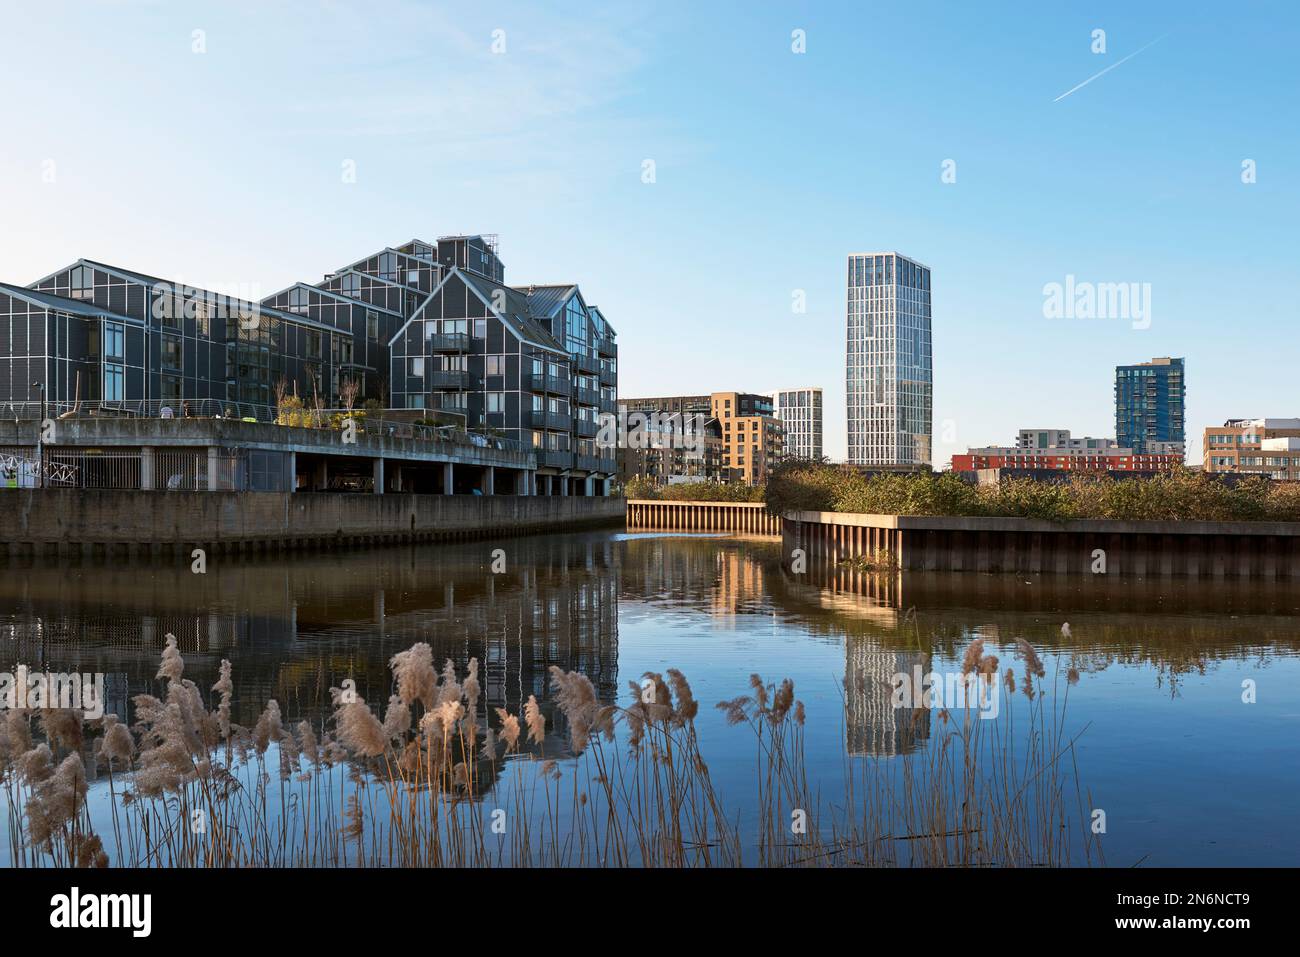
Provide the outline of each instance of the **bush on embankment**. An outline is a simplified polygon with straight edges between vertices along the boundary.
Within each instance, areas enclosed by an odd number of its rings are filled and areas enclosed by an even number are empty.
[[[708,482],[694,482],[657,486],[651,480],[636,476],[626,483],[624,494],[627,499],[710,502],[761,502],[765,500],[763,486],[750,486],[742,484],[727,484]]]
[[[1085,519],[1180,521],[1300,521],[1300,483],[1273,482],[1265,478],[1249,478],[1232,485],[1206,474],[1182,468],[1161,476],[1124,478],[1079,474],[1057,484],[1016,477],[995,485],[977,486],[952,473],[884,474],[869,475],[851,467],[793,461],[774,469],[765,490],[768,510],[779,514],[801,510],[921,516],[972,516],[1033,518],[1054,521]]]

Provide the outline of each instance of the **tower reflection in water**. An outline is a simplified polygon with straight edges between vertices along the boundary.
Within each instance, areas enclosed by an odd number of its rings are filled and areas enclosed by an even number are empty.
[[[843,682],[846,747],[848,754],[884,756],[913,752],[930,737],[931,712],[926,707],[893,708],[893,676],[900,673],[911,677],[916,666],[924,676],[931,670],[931,652],[901,646],[900,614],[896,606],[897,587],[892,578],[853,574],[857,591],[837,590],[823,578],[786,574],[779,565],[779,547],[770,542],[683,536],[646,535],[629,537],[623,565],[623,598],[629,602],[650,600],[692,606],[710,615],[715,627],[733,627],[742,616],[778,616],[802,630],[843,641],[845,658]]]

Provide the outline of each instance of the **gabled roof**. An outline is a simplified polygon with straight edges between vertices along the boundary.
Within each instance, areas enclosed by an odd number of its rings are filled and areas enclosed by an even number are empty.
[[[410,291],[419,292],[417,288],[410,285],[387,279],[348,266],[329,274],[321,282],[328,282],[350,274],[354,274],[384,285],[393,286]]]
[[[334,333],[339,332],[335,327],[313,319],[231,295],[210,290],[187,283],[178,283],[83,258],[78,260],[76,264],[87,265],[120,278],[150,286],[163,284],[178,290],[188,290],[209,296],[222,297],[228,302],[254,307],[260,313],[292,323]]]
[[[101,318],[130,323],[134,325],[143,325],[142,321],[136,318],[115,313],[85,300],[67,298],[43,291],[30,289],[21,286],[0,282],[0,292],[25,301],[45,309],[68,313],[88,318]]]
[[[277,297],[294,289],[299,288],[333,298],[340,301],[396,316],[401,316],[400,312],[359,299],[346,296],[338,292],[300,281],[293,284],[265,298],[262,303]]]
[[[527,317],[527,298],[509,287],[499,284],[453,265],[425,300],[389,341],[390,348],[405,333],[410,324],[418,320],[424,309],[453,277],[457,277],[482,300],[491,312],[522,342],[567,356],[566,350],[549,333]],[[498,310],[494,303],[494,294],[498,289],[505,292],[505,311]]]
[[[560,285],[548,285],[520,286],[512,287],[526,297],[530,317],[536,319],[550,319],[578,290],[577,284],[562,284]]]
[[[475,290],[494,312],[522,341],[567,355],[567,351],[553,335],[530,316],[529,297],[515,289],[496,282],[469,271],[462,271],[457,267],[453,267],[470,287]],[[495,308],[494,303],[498,290],[503,291],[506,305],[504,312]]]
[[[415,255],[398,247],[387,246],[380,250],[362,257],[334,271],[333,275],[337,275],[350,270],[355,271],[355,267],[368,260],[376,258],[386,253],[390,253],[414,259],[426,266],[435,266],[439,265],[436,260],[427,260]],[[417,239],[414,239],[403,245],[410,245],[414,243],[420,243],[436,250],[436,244]]]

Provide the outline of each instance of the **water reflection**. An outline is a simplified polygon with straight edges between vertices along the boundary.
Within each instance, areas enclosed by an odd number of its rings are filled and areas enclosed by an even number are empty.
[[[488,544],[300,556],[291,561],[210,563],[204,576],[169,565],[140,566],[89,564],[61,567],[8,564],[0,575],[0,639],[9,671],[20,662],[39,669],[105,673],[110,710],[127,720],[127,697],[162,692],[155,675],[165,633],[175,634],[186,660],[186,674],[205,690],[213,684],[222,657],[232,660],[235,678],[234,721],[251,726],[268,698],[277,698],[287,717],[321,719],[329,708],[328,689],[350,678],[365,699],[382,704],[391,692],[387,659],[419,640],[431,643],[437,662],[450,657],[460,667],[477,656],[487,705],[518,712],[530,694],[546,699],[549,665],[583,671],[604,696],[613,697],[617,686],[619,578],[615,542],[608,538],[527,540],[507,544],[506,573],[492,574]]]
[[[381,705],[391,692],[387,660],[416,641],[429,641],[438,661],[480,659],[485,715],[498,706],[517,714],[532,693],[548,715],[547,757],[563,756],[564,725],[550,702],[547,669],[552,664],[588,675],[604,700],[616,699],[645,671],[681,667],[704,706],[699,731],[724,799],[741,810],[752,791],[752,740],[726,725],[711,704],[743,692],[752,671],[774,681],[790,675],[808,706],[808,759],[828,797],[839,787],[846,761],[903,761],[934,748],[947,734],[930,708],[892,708],[893,675],[956,667],[972,637],[980,636],[1010,664],[1015,638],[1028,639],[1046,658],[1083,675],[1069,702],[1074,722],[1091,726],[1080,768],[1091,788],[1134,821],[1110,838],[1116,862],[1296,863],[1300,839],[1287,796],[1300,781],[1300,736],[1296,736],[1300,590],[1282,583],[1004,576],[915,572],[882,577],[826,568],[796,577],[781,569],[776,543],[700,536],[591,534],[506,541],[506,573],[493,575],[490,542],[210,562],[206,576],[172,565],[8,563],[0,566],[0,671],[23,663],[37,669],[105,673],[109,709],[129,721],[131,696],[164,691],[155,677],[164,633],[178,635],[190,677],[203,689],[212,686],[222,657],[235,665],[235,721],[251,727],[267,698],[277,698],[287,721],[322,720],[329,710],[328,689],[351,677],[366,700]],[[1240,705],[1243,680],[1261,685],[1258,707]],[[1218,785],[1226,774],[1239,784],[1239,802]]]

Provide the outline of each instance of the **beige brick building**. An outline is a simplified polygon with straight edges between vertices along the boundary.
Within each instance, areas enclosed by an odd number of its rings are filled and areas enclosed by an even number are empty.
[[[1263,474],[1279,480],[1300,480],[1300,418],[1229,419],[1222,427],[1206,427],[1203,437],[1203,455],[1204,471],[1214,473],[1234,472]]]

